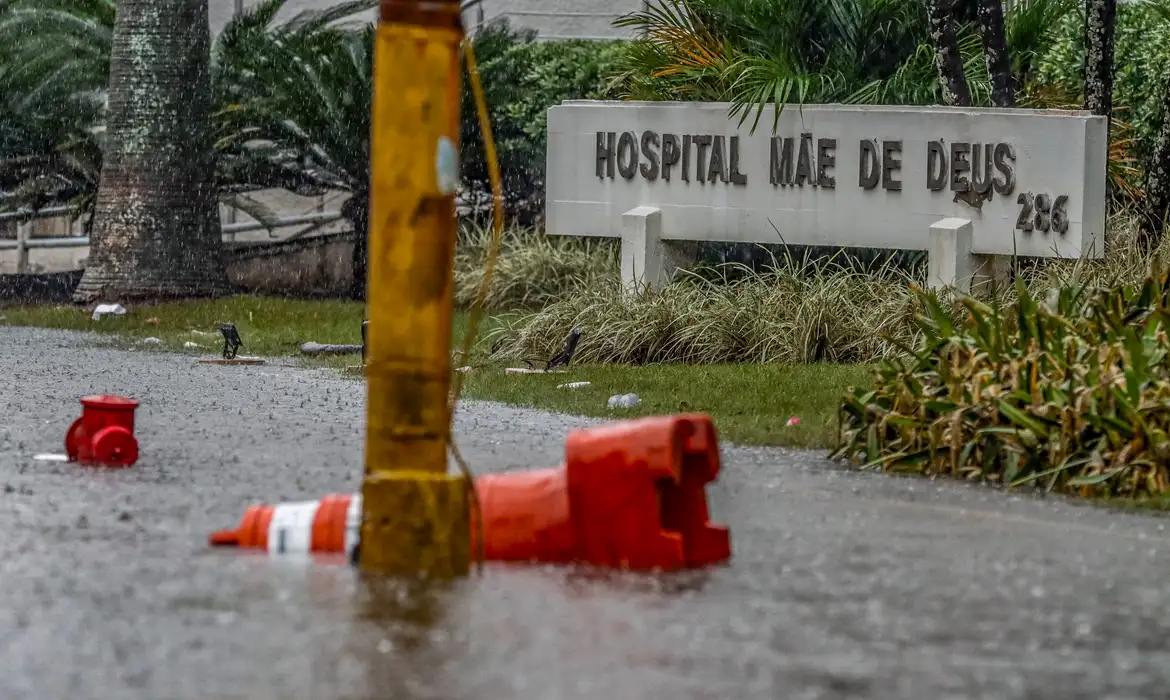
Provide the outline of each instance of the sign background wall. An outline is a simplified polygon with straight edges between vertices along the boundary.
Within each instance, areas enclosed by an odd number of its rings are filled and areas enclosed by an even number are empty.
[[[548,234],[620,237],[622,214],[639,206],[654,206],[662,211],[661,239],[916,249],[927,250],[929,226],[942,218],[959,217],[973,221],[973,253],[1053,257],[1101,256],[1103,249],[1107,136],[1105,119],[1080,112],[926,107],[886,107],[839,105],[785,106],[774,136],[793,137],[798,148],[802,133],[812,132],[814,149],[819,138],[835,138],[834,187],[774,186],[769,181],[771,125],[775,113],[766,109],[755,134],[750,134],[751,118],[739,129],[724,103],[570,101],[549,110],[546,211]],[[670,180],[597,176],[597,132],[631,132],[637,145],[646,130],[663,133],[739,136],[739,171],[747,177],[746,185],[681,180],[676,169]],[[1013,145],[1015,188],[1008,196],[996,193],[978,209],[954,200],[953,190],[930,191],[927,186],[927,143],[938,138],[948,151],[951,142]],[[885,140],[902,140],[900,191],[859,186],[861,139],[874,139],[879,153]],[[1015,230],[1021,209],[1016,197],[1023,192],[1068,197],[1066,233]]]

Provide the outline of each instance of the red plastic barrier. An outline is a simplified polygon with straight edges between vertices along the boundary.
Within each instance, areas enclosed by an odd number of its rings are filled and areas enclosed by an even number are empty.
[[[65,438],[66,453],[70,461],[74,461],[89,465],[112,467],[130,467],[138,460],[138,444],[134,434],[134,419],[138,402],[133,399],[111,395],[96,395],[81,398],[82,414],[70,427]]]
[[[730,558],[730,534],[726,527],[710,524],[704,487],[717,476],[721,466],[713,425],[705,414],[649,418],[615,423],[571,434],[566,445],[566,466],[574,524],[578,537],[575,560],[603,567],[640,570],[657,569],[670,570],[706,566]]]

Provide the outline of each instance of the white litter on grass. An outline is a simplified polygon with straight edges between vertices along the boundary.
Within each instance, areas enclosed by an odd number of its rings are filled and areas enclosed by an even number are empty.
[[[193,329],[189,331],[189,333],[195,335],[207,335],[209,334],[205,332],[200,330]]]
[[[608,401],[608,406],[610,409],[623,408],[632,408],[640,405],[640,398],[635,394],[632,393],[628,394],[611,396]]]
[[[572,382],[561,384],[556,387],[559,389],[575,389],[590,386],[592,382],[586,381],[579,381],[577,382]]]
[[[195,349],[205,347],[201,345],[190,341],[184,342],[184,348],[191,349]]]
[[[126,314],[126,310],[121,304],[100,304],[95,308],[91,317],[93,321],[97,321],[104,316],[109,315],[113,315],[120,316]]]
[[[54,462],[66,462],[69,460],[66,454],[43,453],[41,454],[34,455],[33,459],[37,461]]]
[[[455,371],[461,373],[465,373],[471,371],[472,367],[470,366],[465,366],[457,368],[456,367]]]
[[[160,338],[154,337],[148,337],[141,340],[141,343],[148,344],[158,344],[162,342]]]

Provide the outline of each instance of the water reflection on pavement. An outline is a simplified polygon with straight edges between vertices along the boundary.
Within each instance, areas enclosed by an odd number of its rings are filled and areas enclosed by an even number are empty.
[[[0,390],[0,660],[0,700],[512,700],[734,700],[1009,698],[1165,698],[1170,684],[1170,551],[1165,518],[1131,515],[958,484],[884,477],[841,470],[814,453],[727,447],[723,475],[710,491],[713,516],[731,526],[734,556],[727,566],[682,575],[636,576],[540,567],[488,566],[483,576],[441,587],[409,586],[364,577],[344,563],[309,562],[206,547],[208,533],[236,524],[248,503],[297,500],[358,489],[362,441],[364,387],[326,373],[270,366],[260,372],[194,365],[192,358],[97,347],[81,336],[0,327],[0,365],[21,370]],[[587,420],[469,402],[459,415],[456,435],[475,469],[556,465],[566,432]],[[76,397],[103,390],[138,397],[142,459],[132,470],[100,472],[31,460],[35,453],[56,450],[77,409]]]

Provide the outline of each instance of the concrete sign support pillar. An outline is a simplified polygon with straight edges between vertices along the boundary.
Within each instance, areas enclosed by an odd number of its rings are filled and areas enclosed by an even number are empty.
[[[928,259],[928,286],[933,289],[940,289],[951,287],[964,294],[970,294],[972,279],[976,271],[975,256],[971,254],[973,231],[972,221],[961,218],[948,218],[935,222],[930,228]]]
[[[678,270],[694,261],[696,244],[689,242],[662,240],[662,213],[657,207],[641,206],[622,214],[621,245],[621,272],[623,287],[628,294],[635,294],[646,288],[657,288],[668,284]]]
[[[973,225],[971,220],[954,217],[940,220],[931,225],[929,235],[928,264],[928,287],[934,289],[952,288],[963,294],[986,294],[992,287],[1007,284],[1011,273],[1009,256],[973,254]]]

